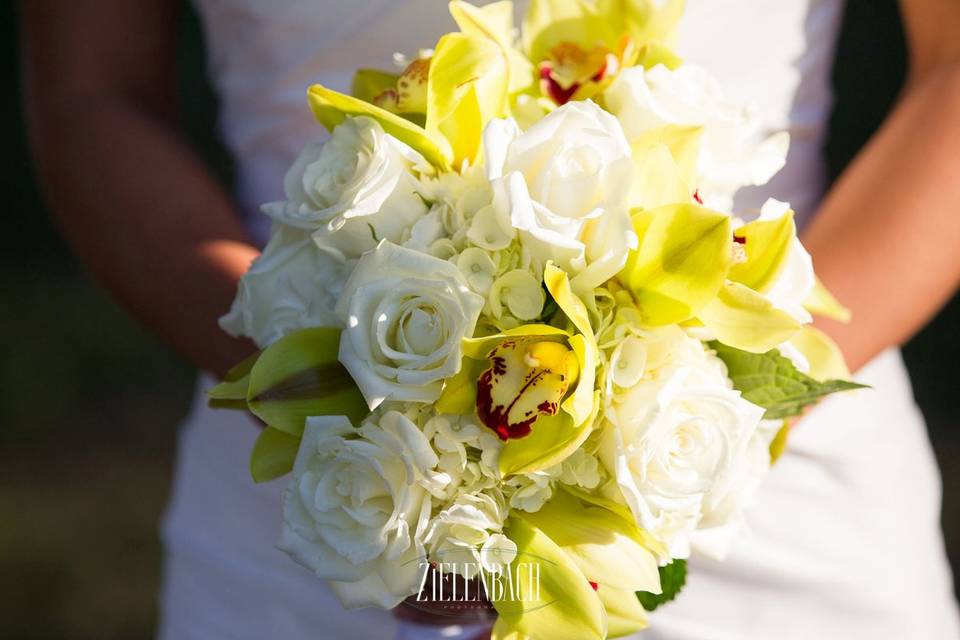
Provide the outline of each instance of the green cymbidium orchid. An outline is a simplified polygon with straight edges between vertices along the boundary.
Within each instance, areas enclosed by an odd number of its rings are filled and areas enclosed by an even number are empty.
[[[508,63],[508,92],[511,96],[528,90],[535,84],[536,79],[533,65],[515,44],[513,14],[513,3],[508,0],[503,0],[479,7],[458,0],[454,0],[449,4],[450,13],[463,33],[468,35],[488,38],[499,47]]]
[[[836,299],[817,277],[815,286],[809,297],[802,304],[810,313],[842,322],[846,323],[851,321],[851,312]]]
[[[598,0],[596,4],[598,15],[607,22],[616,26],[618,31],[628,33],[637,43],[646,44],[651,42],[669,45],[673,42],[677,26],[684,13],[686,0]]]
[[[558,105],[574,100],[585,100],[600,94],[614,80],[621,69],[638,64],[650,67],[661,62],[674,69],[681,61],[666,45],[673,39],[674,29],[682,14],[684,2],[680,0],[657,2],[650,0],[612,0],[596,2],[581,0],[532,0],[522,27],[522,41],[524,52],[537,67],[542,94]]]
[[[630,142],[635,162],[641,162],[650,151],[661,146],[667,147],[679,178],[688,191],[682,194],[681,198],[662,204],[670,204],[690,201],[692,194],[692,188],[696,180],[696,167],[700,151],[700,141],[703,131],[703,126],[680,125],[668,124],[646,130]],[[653,207],[641,203],[631,204],[635,206]]]
[[[517,555],[511,567],[513,576],[522,575],[523,563],[540,562],[540,597],[537,602],[520,603],[494,600],[499,616],[497,637],[509,637],[510,632],[535,637],[564,638],[596,637],[599,626],[604,630],[600,637],[611,638],[630,634],[646,627],[646,613],[634,595],[636,591],[661,592],[657,558],[646,545],[647,535],[637,527],[634,518],[558,488],[550,500],[536,513],[514,512],[505,528],[506,535],[517,544]],[[565,591],[559,594],[553,587],[565,586]],[[602,616],[598,621],[597,610],[598,600]],[[550,581],[545,587],[544,579],[549,575]]]
[[[375,69],[360,69],[355,72],[351,87],[351,96],[370,103],[376,103],[379,96],[396,90],[397,84],[401,76],[397,74]]]
[[[639,239],[638,249],[632,250],[618,278],[632,293],[641,312],[643,324],[651,326],[664,325],[686,321],[694,317],[715,298],[723,284],[731,265],[732,243],[730,216],[691,203],[687,204],[674,204],[633,213],[633,225]]]
[[[851,373],[838,346],[828,335],[811,325],[806,325],[790,339],[790,344],[801,352],[806,359],[809,365],[808,375],[821,382],[832,379],[850,379]]]
[[[503,50],[494,40],[483,36],[460,32],[447,34],[440,39],[430,63],[427,97],[426,130],[433,138],[445,140],[454,167],[458,167],[465,161],[472,164],[478,157],[483,129],[490,120],[508,115],[507,91],[509,78],[509,63]]]
[[[399,76],[394,76],[394,82],[381,87],[379,92],[368,98],[362,98],[378,106],[394,113],[405,114],[412,121],[420,120],[421,125],[427,109],[428,75],[431,62],[431,58],[417,58],[410,63]],[[361,76],[359,71],[354,80],[352,90],[353,96],[360,97],[358,90],[363,90],[363,86],[358,87],[359,82],[367,80],[372,84],[376,77],[371,73],[365,76]],[[385,82],[389,74],[383,74],[381,78]]]
[[[515,515],[542,530],[569,555],[589,581],[618,590],[660,592],[660,586],[657,556],[646,547],[646,535],[638,527],[634,519],[580,498],[559,487],[541,509],[533,513],[519,513]]]
[[[510,564],[510,575],[516,597],[490,598],[499,615],[491,638],[549,638],[553,640],[601,640],[607,637],[607,620],[601,599],[568,553],[543,531],[522,517],[510,517],[504,528],[504,534],[517,545],[516,559]],[[487,586],[488,595],[493,590]]]
[[[451,2],[450,11],[463,30],[444,35],[436,45],[431,56],[415,60],[399,75],[365,69],[356,75],[353,88],[355,96],[348,96],[319,85],[312,86],[308,91],[308,99],[317,119],[330,130],[348,116],[365,115],[376,119],[387,132],[420,153],[439,170],[459,169],[465,163],[472,164],[478,161],[483,128],[492,119],[509,115],[509,92],[512,77],[522,84],[525,71],[524,62],[510,46],[505,33],[504,16],[513,9],[506,2],[481,10],[461,2]]]
[[[678,323],[707,326],[722,343],[752,352],[763,353],[792,338],[802,326],[793,316],[773,305],[763,294],[743,282],[764,288],[769,287],[782,268],[795,237],[792,214],[773,220],[750,223],[736,230],[737,239],[746,242],[746,254],[742,262],[734,263],[735,248],[744,246],[735,241],[729,216],[694,204],[673,204],[635,212],[633,216],[634,229],[639,237],[639,247],[631,252],[619,278],[632,293],[640,314],[639,323],[643,326],[657,326]],[[670,180],[662,180],[644,195],[655,204],[659,195],[669,199],[672,190],[682,194],[682,187],[672,186]],[[662,169],[670,164],[665,147],[661,145],[651,153],[652,162],[659,160]]]
[[[719,341],[729,346],[755,353],[764,353],[791,339],[801,328],[801,323],[788,313],[775,307],[765,296],[738,282],[726,281],[717,294],[698,314],[698,319],[711,330]]]
[[[308,102],[317,120],[330,131],[348,117],[357,116],[368,116],[379,122],[385,131],[418,152],[429,162],[440,171],[450,171],[452,154],[445,140],[438,140],[422,127],[398,115],[357,98],[338,92],[318,84],[308,88]]]
[[[733,265],[729,273],[729,278],[759,292],[764,292],[773,284],[784,268],[796,235],[793,211],[788,211],[775,219],[759,219],[744,225],[734,230],[735,239],[742,247],[745,257],[743,261]]]
[[[544,280],[548,290],[571,324],[570,331],[543,324],[525,325],[487,337],[464,340],[464,362],[459,373],[448,381],[436,406],[439,412],[465,414],[474,413],[505,442],[498,461],[502,475],[533,472],[560,462],[574,451],[590,434],[599,404],[594,385],[599,352],[584,304],[571,292],[567,274],[550,264],[545,270]]]

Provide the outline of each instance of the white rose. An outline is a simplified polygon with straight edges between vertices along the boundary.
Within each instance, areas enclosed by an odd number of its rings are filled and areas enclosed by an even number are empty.
[[[522,133],[513,120],[490,121],[484,133],[485,164],[494,191],[493,204],[477,213],[469,237],[477,244],[489,249],[500,249],[507,246],[515,229],[540,266],[550,259],[570,273],[578,273],[591,263],[600,263],[592,277],[598,284],[613,276],[621,267],[633,238],[625,203],[631,173],[631,151],[620,125],[615,118],[592,102],[569,102],[551,113]],[[626,232],[618,235],[608,233],[592,234],[594,242],[585,242],[593,226],[613,227]]]
[[[356,258],[383,239],[399,242],[404,231],[426,212],[426,206],[415,190],[417,183],[413,173],[416,167],[426,164],[423,158],[409,147],[383,131],[381,125],[371,118],[361,116],[346,119],[334,129],[327,141],[306,146],[285,176],[286,201],[265,204],[262,208],[266,214],[286,224],[312,232],[319,244],[340,252],[348,258]]]
[[[639,66],[623,70],[604,95],[606,106],[620,121],[628,138],[632,140],[644,132],[666,124],[703,127],[697,166],[699,192],[707,206],[724,211],[731,210],[734,193],[742,186],[764,184],[784,165],[789,139],[788,133],[778,132],[758,143],[760,123],[752,107],[746,107],[729,102],[723,96],[719,83],[702,68],[692,65],[684,65],[672,71],[663,65],[658,65],[649,70]]]
[[[639,525],[666,544],[671,557],[684,558],[689,555],[692,533],[705,522],[712,528],[720,527],[737,518],[740,512],[730,506],[745,504],[737,495],[754,489],[755,485],[744,480],[743,467],[750,463],[749,446],[764,410],[742,399],[739,393],[729,388],[729,382],[711,369],[680,367],[661,380],[643,381],[621,394],[614,410],[608,412],[611,424],[603,445],[604,462],[616,480]]]
[[[783,424],[781,420],[762,420],[748,443],[742,462],[734,470],[728,481],[729,486],[736,489],[728,492],[717,501],[713,508],[700,522],[698,528],[691,536],[691,546],[699,553],[717,560],[723,560],[745,525],[744,518],[744,510],[751,505],[762,481],[771,468],[770,444]]]
[[[372,410],[386,399],[433,403],[439,396],[443,381],[459,371],[461,364],[461,340],[472,335],[484,301],[482,297],[472,292],[457,267],[449,262],[383,241],[376,248],[362,257],[345,285],[335,310],[345,327],[341,337],[339,359],[351,374]]]
[[[420,561],[424,554],[423,537],[430,516],[431,500],[425,488],[435,481],[436,456],[419,428],[399,412],[386,412],[375,424],[371,419],[355,430],[345,418],[328,416],[308,418],[289,485],[283,497],[283,527],[279,547],[299,563],[328,580],[345,607],[374,606],[391,608],[419,589]]]
[[[341,289],[349,274],[351,263],[318,248],[308,233],[280,225],[263,251],[240,280],[237,295],[229,312],[219,320],[220,326],[230,335],[251,337],[259,347],[266,347],[290,332],[308,327],[340,327],[341,323],[333,311]]]

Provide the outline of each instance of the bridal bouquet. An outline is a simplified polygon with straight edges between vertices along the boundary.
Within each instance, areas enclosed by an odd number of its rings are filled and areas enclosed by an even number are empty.
[[[223,329],[253,339],[264,350],[235,368],[210,394],[212,405],[248,409],[265,423],[249,463],[256,482],[288,475],[279,548],[329,582],[346,607],[394,607],[406,599],[435,595],[437,572],[476,583],[497,612],[494,638],[615,638],[645,627],[647,611],[673,597],[684,582],[685,560],[694,552],[721,558],[743,528],[743,511],[785,442],[785,421],[827,393],[854,388],[836,346],[810,325],[812,312],[843,318],[845,311],[816,280],[787,204],[771,200],[758,212],[730,213],[737,188],[765,183],[784,163],[787,134],[761,137],[753,110],[729,102],[705,70],[684,63],[669,47],[684,4],[679,0],[535,0],[517,33],[510,1],[480,7],[450,2],[456,30],[394,72],[360,70],[350,96],[316,84],[308,89],[309,106],[330,133],[328,141],[307,145],[285,177],[286,200],[262,206],[273,221],[272,239],[242,280]]]

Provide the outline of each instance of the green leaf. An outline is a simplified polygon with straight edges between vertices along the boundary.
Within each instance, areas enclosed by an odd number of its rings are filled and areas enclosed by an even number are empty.
[[[329,328],[312,328],[298,331],[285,336],[264,351],[251,369],[247,401],[250,410],[270,426],[296,436],[302,433],[306,417],[326,415],[344,415],[357,425],[369,412],[366,403],[349,372],[337,361],[341,330]]]
[[[436,140],[429,135],[425,129],[402,117],[368,103],[360,99],[337,92],[320,85],[312,85],[308,90],[308,101],[316,119],[330,131],[346,118],[352,116],[366,116],[377,120],[385,131],[421,154],[429,162],[442,171],[449,171],[449,155],[439,148]]]
[[[260,357],[260,351],[248,357],[229,370],[225,375],[222,381],[207,392],[212,407],[236,408],[246,409],[246,400],[249,383],[249,374],[255,362]]]
[[[709,345],[726,365],[730,379],[746,400],[766,409],[764,419],[782,419],[800,415],[805,407],[813,404],[826,395],[837,392],[865,388],[866,385],[844,380],[827,380],[820,382],[798,371],[791,361],[781,355],[776,349],[760,354],[740,350],[713,340]]]
[[[791,250],[796,234],[793,211],[788,211],[783,215],[771,220],[756,220],[740,227],[734,231],[735,235],[745,241],[742,245],[747,257],[746,261],[732,266],[729,273],[729,278],[761,293],[772,285],[783,269]]]
[[[269,481],[284,475],[292,471],[295,458],[300,444],[301,438],[271,427],[267,427],[260,432],[252,450],[249,464],[251,476],[257,483]]]
[[[352,82],[351,93],[354,97],[367,102],[372,103],[374,99],[385,91],[395,88],[400,75],[375,69],[358,69],[355,74]]]
[[[686,560],[680,559],[674,559],[671,563],[665,566],[659,567],[660,582],[662,592],[658,594],[643,591],[639,591],[635,594],[646,611],[653,611],[660,605],[673,600],[680,592],[685,584],[687,572]]]
[[[534,638],[549,638],[553,640],[600,640],[606,636],[606,622],[603,607],[599,597],[572,559],[542,531],[518,514],[510,518],[504,528],[505,535],[517,545],[517,557],[510,566],[512,581],[518,585],[521,594],[535,594],[540,597],[523,600],[516,598],[490,598],[500,617],[497,629],[498,637],[508,637],[511,633]],[[528,569],[535,564],[540,566],[535,575]],[[533,576],[540,576],[538,585]]]
[[[681,322],[694,316],[717,296],[730,267],[732,236],[729,216],[692,204],[676,204],[634,213],[632,220],[639,239],[639,248],[630,252],[625,266],[618,277],[634,293],[644,323],[655,326]]]
[[[730,346],[757,353],[763,353],[793,338],[801,328],[801,324],[790,314],[774,306],[767,298],[746,286],[739,283],[727,281],[719,291],[717,297],[710,301],[698,314],[698,319],[711,330],[719,341]]]

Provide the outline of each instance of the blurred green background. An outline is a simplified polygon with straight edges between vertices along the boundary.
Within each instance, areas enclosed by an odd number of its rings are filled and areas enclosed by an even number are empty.
[[[20,112],[15,3],[1,4],[4,83],[13,94],[4,102],[3,129],[11,194],[5,219],[6,240],[0,253],[0,512],[0,637],[15,639],[121,640],[151,638],[162,562],[156,528],[166,500],[177,422],[185,414],[194,376],[190,367],[140,329],[74,262],[50,224],[32,177]],[[904,72],[904,44],[894,0],[855,0],[849,2],[834,75],[837,97],[828,155],[835,176],[877,126],[896,94]],[[960,404],[957,380],[960,357],[960,303],[956,299],[905,351],[944,476],[944,526],[955,572],[960,568],[960,448]],[[202,43],[195,16],[184,7],[179,61],[184,124],[193,142],[219,174],[229,181],[230,163],[212,135],[216,102],[204,80]]]

